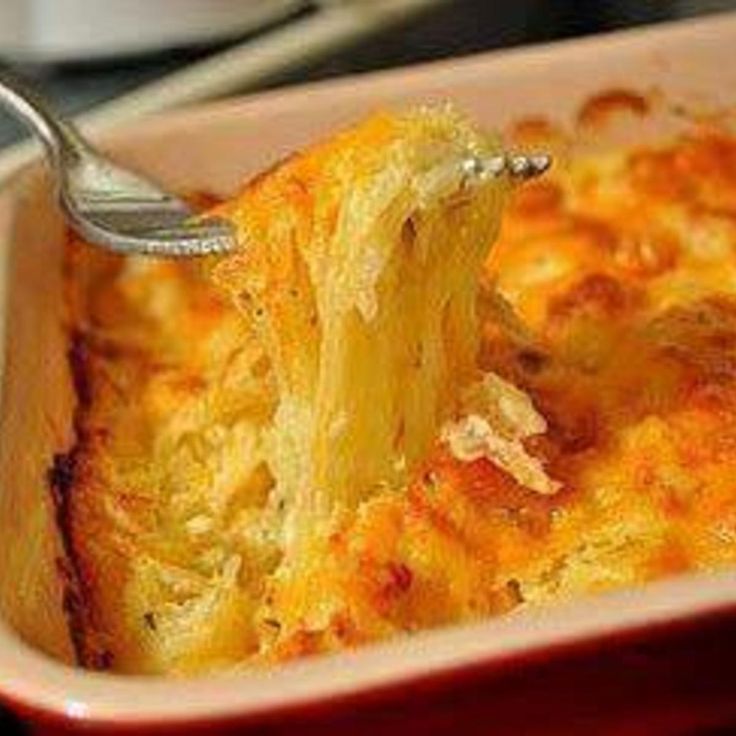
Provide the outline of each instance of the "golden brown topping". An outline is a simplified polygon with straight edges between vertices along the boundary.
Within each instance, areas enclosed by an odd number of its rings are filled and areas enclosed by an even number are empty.
[[[495,201],[444,200],[419,162],[424,136],[400,129],[392,116],[381,116],[257,178],[229,211],[254,240],[250,249],[216,268],[239,301],[240,313],[214,291],[206,273],[186,263],[121,262],[75,243],[68,248],[68,304],[76,333],[79,447],[53,473],[64,494],[69,543],[78,579],[69,598],[84,664],[141,672],[193,672],[281,660],[349,647],[405,632],[479,618],[644,582],[666,574],[736,565],[736,138],[722,131],[702,131],[659,146],[560,160],[547,178],[515,191],[479,292],[474,286],[493,228],[488,227]],[[274,463],[273,418],[278,405],[285,441],[308,436],[307,453],[291,466],[295,484],[307,477],[345,490],[346,503],[331,504],[302,542],[297,560],[284,555],[287,504]],[[580,112],[585,125],[603,125],[621,112],[644,115],[647,99],[611,90]],[[528,120],[516,127],[519,139],[563,138],[548,122]],[[435,394],[421,381],[450,363],[447,375],[473,374]],[[430,136],[438,161],[458,142],[440,121]],[[406,133],[412,142],[391,175],[376,179]],[[482,395],[467,396],[481,369],[492,378]],[[443,442],[439,428],[447,421],[466,424]],[[444,258],[454,263],[450,289]],[[476,135],[463,128],[460,147]],[[319,469],[308,466],[316,446]],[[283,405],[283,393],[303,400]],[[484,321],[479,335],[465,328]],[[392,483],[372,483],[389,472]],[[358,376],[340,373],[355,364]]]
[[[583,105],[578,114],[578,124],[583,127],[594,128],[599,128],[604,126],[616,116],[622,114],[632,114],[638,116],[644,116],[649,112],[650,104],[647,98],[638,93],[623,89],[612,89],[596,95],[590,99]]]

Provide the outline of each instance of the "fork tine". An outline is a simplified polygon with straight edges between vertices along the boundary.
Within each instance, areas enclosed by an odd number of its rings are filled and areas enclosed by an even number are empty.
[[[162,228],[136,234],[139,245],[140,252],[154,255],[169,255],[179,257],[200,256],[222,254],[232,251],[237,245],[232,227],[225,221],[212,219],[194,223],[184,223],[179,227]]]
[[[466,183],[481,182],[498,177],[505,173],[514,181],[521,181],[538,176],[548,170],[552,162],[550,156],[543,154],[534,154],[532,155],[497,155],[486,157],[473,156],[464,160],[462,167]]]
[[[104,221],[100,222],[88,217],[79,219],[72,210],[68,214],[75,222],[76,228],[85,239],[102,244],[114,251],[121,254],[147,255],[161,257],[193,257],[228,253],[236,247],[236,241],[233,229],[226,221],[212,218],[199,221],[182,220],[180,224],[162,228],[139,229],[132,231],[108,230]]]
[[[521,181],[538,176],[548,170],[551,165],[551,159],[549,156],[540,154],[526,156],[520,155],[509,156],[508,161],[508,168],[511,178]]]

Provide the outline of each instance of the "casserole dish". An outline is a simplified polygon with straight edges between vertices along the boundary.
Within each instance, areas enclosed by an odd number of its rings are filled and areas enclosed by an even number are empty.
[[[0,551],[0,601],[5,621],[0,640],[0,693],[8,702],[45,720],[90,727],[150,730],[258,725],[265,719],[292,728],[297,718],[350,718],[378,699],[385,703],[408,697],[418,704],[401,715],[435,728],[451,723],[437,709],[446,688],[465,684],[469,693],[471,680],[500,674],[532,658],[548,658],[564,649],[582,648],[646,634],[660,639],[663,629],[691,629],[706,618],[717,619],[721,636],[728,612],[736,606],[736,574],[690,576],[567,606],[463,628],[421,634],[406,640],[333,657],[308,661],[264,673],[204,679],[195,682],[152,680],[87,673],[69,666],[73,656],[61,604],[54,508],[45,491],[50,457],[72,445],[74,392],[66,358],[66,338],[60,321],[62,228],[42,175],[33,169],[8,182],[0,201],[0,236],[3,242],[5,304],[0,519],[5,543]],[[108,137],[107,144],[122,157],[179,191],[203,189],[227,195],[242,179],[325,132],[379,106],[451,99],[490,127],[504,128],[522,117],[542,115],[567,125],[591,93],[629,86],[637,92],[666,99],[661,112],[610,132],[609,143],[668,133],[682,125],[681,108],[703,116],[718,114],[728,107],[736,73],[721,67],[723,56],[736,37],[736,18],[725,17],[697,23],[466,60],[226,103],[169,115]],[[495,689],[490,685],[475,705],[488,709]],[[729,715],[722,709],[709,711],[712,718]],[[475,715],[467,730],[481,727]],[[388,719],[385,708],[370,712]],[[436,710],[420,705],[429,698]]]

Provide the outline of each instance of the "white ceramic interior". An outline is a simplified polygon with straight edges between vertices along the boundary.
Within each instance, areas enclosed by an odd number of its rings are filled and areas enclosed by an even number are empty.
[[[527,652],[638,627],[665,623],[736,606],[736,572],[693,576],[472,626],[431,632],[350,653],[300,662],[269,672],[200,679],[196,683],[89,673],[74,667],[61,607],[55,559],[60,549],[44,478],[52,453],[70,446],[73,399],[65,356],[66,346],[60,318],[60,222],[42,175],[34,168],[15,177],[0,191],[0,246],[5,349],[0,427],[0,565],[0,697],[70,718],[130,724],[157,721],[189,723],[199,717],[252,714],[382,685],[398,684],[413,678],[474,663],[498,664]],[[736,14],[704,20],[605,37],[499,53],[224,102],[147,120],[111,134],[104,141],[118,156],[179,190],[208,189],[224,193],[278,158],[377,107],[451,99],[489,126],[503,127],[522,116],[542,114],[565,123],[591,94],[612,87],[632,89],[711,112],[736,103],[736,64],[726,63],[736,45]],[[654,122],[657,132],[678,123],[663,118]],[[639,132],[653,132],[651,120]]]

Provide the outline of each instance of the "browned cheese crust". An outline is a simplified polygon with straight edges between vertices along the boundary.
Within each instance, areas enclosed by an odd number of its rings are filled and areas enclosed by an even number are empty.
[[[269,172],[221,210],[259,244],[223,264],[120,261],[73,241],[69,243],[67,287],[80,397],[77,447],[66,470],[66,532],[79,581],[76,621],[82,664],[139,672],[185,673],[280,660],[641,583],[689,570],[715,570],[736,561],[736,138],[720,130],[699,131],[658,147],[629,149],[561,161],[551,175],[514,192],[483,270],[485,286],[477,296],[481,340],[465,344],[477,371],[490,376],[520,411],[538,411],[545,427],[509,441],[555,482],[546,492],[535,489],[492,455],[459,458],[439,433],[407,450],[398,481],[366,490],[349,475],[337,442],[334,461],[308,471],[336,490],[323,526],[299,545],[299,564],[289,557],[284,515],[301,490],[280,490],[274,480],[272,427],[280,396],[314,392],[320,329],[319,256],[308,250],[336,229],[342,205],[361,180],[386,174],[385,154],[395,136],[405,135],[390,115],[379,117]],[[280,327],[269,343],[256,320],[277,313]],[[462,419],[461,399],[453,394],[440,421]],[[284,374],[274,375],[274,354],[279,353]],[[356,310],[372,309],[367,290]],[[335,174],[336,156],[349,173]]]

